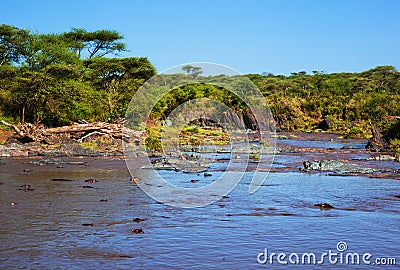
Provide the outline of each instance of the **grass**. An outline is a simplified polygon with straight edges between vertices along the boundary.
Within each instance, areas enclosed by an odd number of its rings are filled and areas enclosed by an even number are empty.
[[[96,141],[89,141],[87,142],[83,142],[79,143],[82,147],[87,149],[94,150],[99,150],[98,145]]]
[[[258,160],[260,159],[260,157],[258,153],[259,152],[253,152],[255,153],[251,153],[249,156],[249,159]]]
[[[390,142],[390,148],[397,153],[400,153],[400,139],[392,139]]]
[[[179,131],[172,127],[152,126],[147,126],[146,129],[147,134],[146,143],[146,148],[152,151],[158,151],[162,150],[161,138],[163,134],[163,132],[169,134],[179,134],[178,143],[181,145],[192,145],[196,146],[203,145],[226,145],[230,143],[230,139],[228,133],[224,132],[219,128],[207,129],[209,128],[203,128],[196,126],[186,126]],[[168,145],[171,142],[176,141],[177,137],[167,138],[163,136],[164,143]]]
[[[79,144],[84,148],[92,150],[100,150],[100,151],[116,149],[118,148],[118,144],[114,142],[109,138],[103,137],[101,137],[96,139],[85,142],[80,142]]]
[[[184,144],[201,145],[224,145],[229,144],[230,140],[228,133],[224,132],[220,129],[208,129],[202,128],[195,126],[189,126],[181,129],[179,140],[180,144]]]

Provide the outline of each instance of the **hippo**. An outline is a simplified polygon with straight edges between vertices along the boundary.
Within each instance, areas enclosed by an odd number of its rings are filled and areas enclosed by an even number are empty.
[[[144,234],[144,231],[141,229],[132,229],[132,231],[131,229],[132,233],[137,234]]]
[[[94,189],[95,187],[87,185],[83,186],[80,186],[83,188]]]
[[[84,182],[93,183],[99,182],[95,179],[93,178],[91,178],[89,179],[84,180]]]
[[[30,185],[24,184],[26,185],[23,185],[19,186],[18,190],[29,191],[35,190],[33,189],[32,189]]]
[[[147,219],[135,218],[134,217],[133,222],[137,222],[138,223],[144,221],[148,220]]]
[[[131,177],[130,181],[132,182],[136,182],[142,180],[138,177]]]
[[[320,208],[320,210],[329,210],[334,208],[333,206],[327,203],[321,203],[317,204],[314,204],[314,206],[316,206]]]

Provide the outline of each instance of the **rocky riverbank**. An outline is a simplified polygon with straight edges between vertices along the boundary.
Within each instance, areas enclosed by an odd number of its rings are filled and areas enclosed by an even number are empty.
[[[188,173],[197,173],[207,171],[210,163],[226,163],[230,157],[236,159],[244,159],[249,155],[250,163],[242,166],[247,166],[246,170],[271,170],[271,172],[288,171],[302,171],[306,173],[325,173],[329,175],[365,175],[378,178],[400,179],[400,168],[399,157],[391,152],[374,152],[367,148],[368,140],[344,139],[336,133],[293,133],[281,132],[276,135],[277,148],[269,147],[258,147],[256,142],[249,144],[247,148],[241,145],[233,148],[221,145],[214,149],[207,147],[191,147],[183,146],[181,150],[184,155],[171,158],[161,153],[148,152],[148,156],[158,156],[149,167],[160,170],[181,170]],[[8,138],[7,143],[0,145],[0,158],[9,158],[34,157],[40,158],[71,157],[123,157],[122,136],[116,138],[108,134],[101,134],[92,130],[86,133],[81,130],[72,133],[67,136],[63,134],[56,137],[52,136],[53,143],[34,141],[23,143],[15,135]],[[272,167],[267,164],[263,167],[266,156],[276,155]],[[80,124],[79,128],[85,127]]]
[[[0,157],[57,157],[80,156],[90,157],[109,156],[123,156],[122,149],[118,148],[112,149],[106,149],[98,150],[87,148],[78,143],[68,143],[60,145],[43,145],[39,143],[35,142],[36,143],[17,144],[19,143],[11,143],[3,145],[0,145]]]
[[[122,140],[133,144],[138,142],[144,140],[145,133],[128,129],[124,127],[123,120],[114,123],[99,122],[89,123],[85,121],[78,123],[74,123],[68,126],[64,126],[55,128],[46,128],[40,125],[34,125],[29,123],[13,125],[1,120],[1,123],[13,129],[14,133],[10,135],[10,131],[0,130],[2,134],[1,138],[5,143],[0,146],[0,157],[20,157],[43,156],[87,156],[91,157],[98,156],[122,156]]]

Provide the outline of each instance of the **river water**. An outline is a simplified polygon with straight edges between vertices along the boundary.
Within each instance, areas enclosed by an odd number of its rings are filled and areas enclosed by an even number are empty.
[[[276,171],[270,174],[261,188],[254,194],[248,193],[252,172],[246,172],[241,181],[229,195],[210,205],[192,209],[177,208],[159,203],[145,194],[130,178],[123,159],[95,158],[63,158],[63,164],[32,165],[33,159],[2,159],[0,167],[0,269],[16,268],[25,269],[57,268],[80,269],[110,268],[127,269],[189,269],[288,268],[276,261],[260,264],[257,260],[258,255],[268,249],[268,253],[315,253],[318,261],[320,254],[330,251],[340,254],[336,245],[341,241],[347,243],[347,250],[342,252],[372,253],[371,263],[378,257],[394,257],[400,265],[399,229],[400,225],[400,182],[396,180],[382,179],[354,176],[329,176],[325,173],[315,173],[309,174],[297,171]],[[201,174],[186,174],[181,172],[161,171],[171,182],[184,186],[208,184],[215,180],[221,173],[216,169],[209,178]],[[293,158],[284,155],[276,157],[274,166],[278,168]],[[327,202],[334,206],[333,210],[321,210],[313,204]],[[299,269],[316,268],[316,265],[290,265]],[[336,270],[339,263],[331,264],[325,259],[324,266]],[[19,185],[30,184],[33,191],[19,190]],[[143,229],[144,234],[132,234],[131,229]],[[351,269],[364,269],[368,266],[361,263]],[[83,181],[90,178],[98,179],[97,183],[88,183]],[[144,219],[141,223],[133,222],[134,218]],[[191,179],[200,180],[196,183],[190,183]],[[377,264],[369,267],[381,269]],[[61,178],[68,181],[53,180]],[[346,267],[343,262],[339,267]]]

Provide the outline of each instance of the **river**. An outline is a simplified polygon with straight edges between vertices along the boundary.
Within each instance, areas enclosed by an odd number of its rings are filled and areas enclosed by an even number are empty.
[[[276,155],[272,171],[260,189],[252,195],[248,191],[253,171],[248,171],[231,193],[211,205],[190,209],[177,208],[159,203],[148,196],[130,179],[124,160],[115,158],[57,158],[63,161],[62,165],[55,163],[45,164],[31,163],[39,159],[2,159],[0,167],[0,213],[1,217],[0,236],[0,268],[38,269],[45,268],[91,269],[106,268],[131,269],[220,269],[287,268],[276,260],[260,264],[257,257],[263,261],[265,249],[270,253],[315,253],[318,260],[323,252],[371,254],[370,262],[374,263],[376,258],[395,258],[400,265],[399,229],[400,225],[400,181],[382,178],[378,179],[365,176],[328,176],[326,172],[306,173],[298,171],[303,155]],[[182,172],[159,171],[172,182],[184,186],[203,185],[213,182],[222,172],[214,170],[211,177],[206,177],[202,174],[186,174]],[[330,263],[326,257],[323,265],[329,269],[347,266],[343,263]],[[336,208],[324,211],[313,205],[317,203],[329,203]],[[339,252],[336,245],[344,241],[348,249]],[[20,185],[30,184],[31,191],[19,190]],[[279,171],[290,163],[296,170]],[[131,229],[143,229],[144,234],[133,234]],[[85,179],[97,179],[97,183],[86,183]],[[390,163],[391,167],[400,168],[399,163]],[[363,261],[354,268],[364,269]],[[290,265],[303,270],[305,265]],[[140,218],[142,222],[134,222],[133,218]],[[191,183],[190,179],[197,179],[198,183]],[[368,266],[379,270],[379,265]],[[318,267],[312,263],[307,268]],[[294,139],[287,142],[290,146]]]

